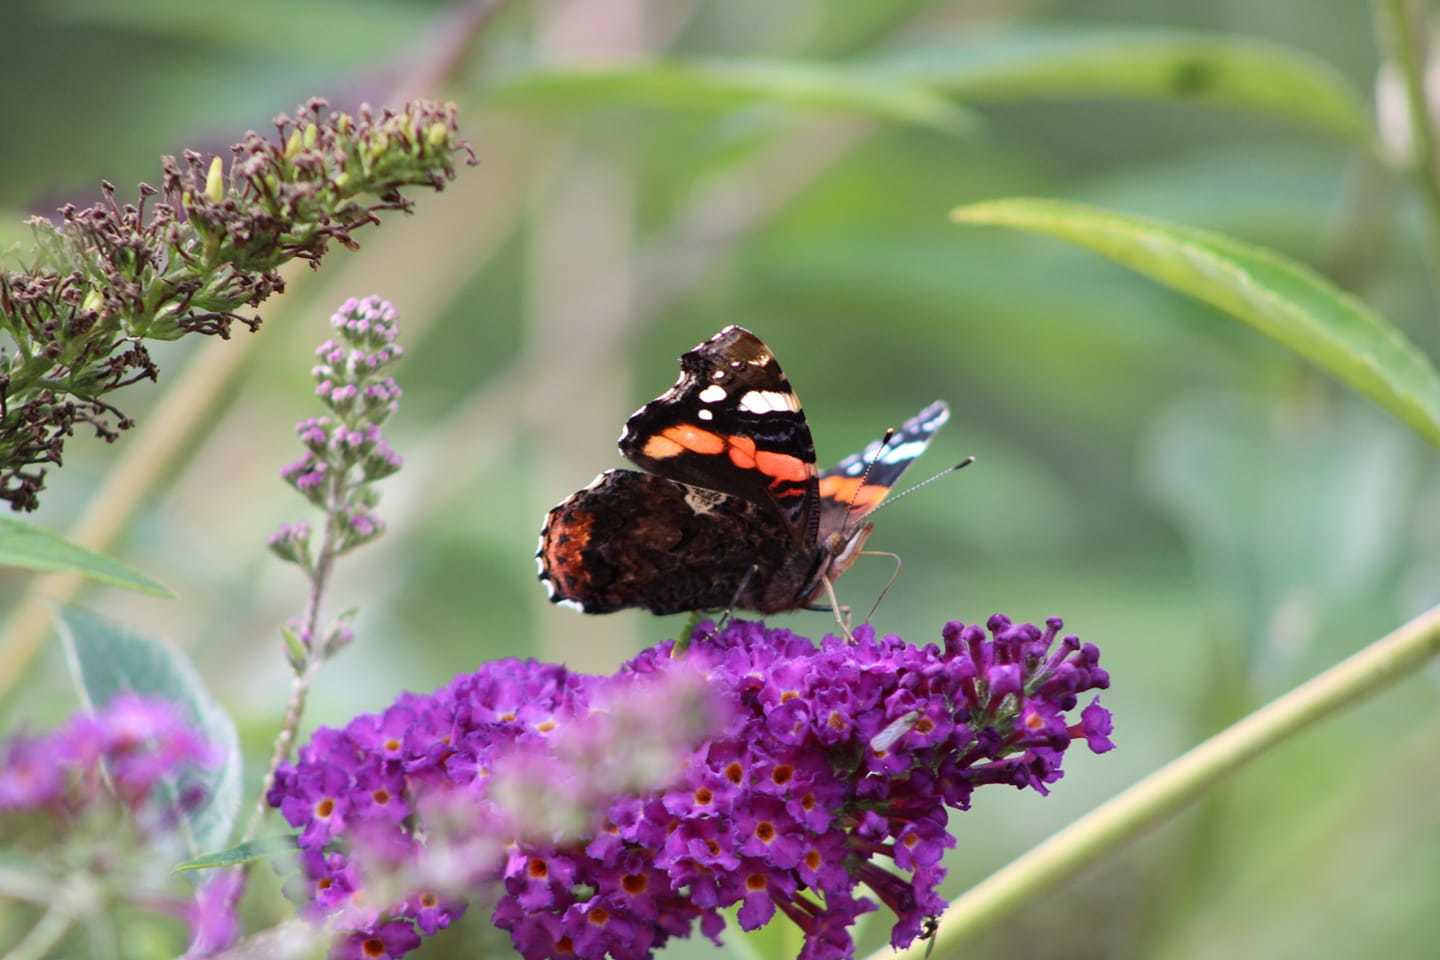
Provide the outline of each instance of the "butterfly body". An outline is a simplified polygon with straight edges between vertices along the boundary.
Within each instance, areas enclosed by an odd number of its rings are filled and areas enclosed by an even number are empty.
[[[816,469],[813,440],[800,403],[769,347],[748,331],[732,325],[681,356],[681,376],[671,388],[630,416],[619,440],[620,452],[647,472],[611,469],[549,511],[536,555],[540,579],[553,602],[595,614],[637,606],[659,614],[733,607],[769,614],[803,607],[815,602],[854,561],[874,527],[866,518],[948,417],[948,408],[938,401],[907,422],[887,445],[877,442],[820,474]]]

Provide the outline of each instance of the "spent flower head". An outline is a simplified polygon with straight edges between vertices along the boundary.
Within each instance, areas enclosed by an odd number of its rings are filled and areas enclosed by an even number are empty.
[[[0,345],[0,497],[19,510],[35,509],[44,481],[44,464],[61,465],[65,439],[86,423],[109,442],[134,423],[103,397],[115,390],[158,373],[145,341],[176,339],[190,333],[228,337],[236,322],[253,330],[260,318],[238,312],[256,306],[285,286],[277,268],[296,258],[317,264],[332,242],[354,249],[357,229],[378,222],[380,211],[411,209],[401,190],[414,185],[439,189],[454,175],[455,154],[474,155],[457,135],[455,105],[416,99],[397,111],[362,108],[356,115],[332,112],[317,98],[289,116],[276,117],[273,139],[250,133],[232,148],[229,160],[186,151],[181,158],[165,157],[160,188],[141,183],[136,203],[120,203],[113,185],[104,183],[104,199],[89,207],[64,206],[58,227],[42,217],[32,221],[39,250],[35,262],[24,269],[0,272],[0,328],[9,344]]]
[[[726,925],[720,910],[737,906],[740,926],[753,930],[781,912],[804,932],[803,958],[851,958],[850,925],[881,903],[896,916],[890,940],[898,948],[921,936],[941,910],[942,855],[957,842],[948,830],[949,810],[968,810],[975,789],[995,783],[1045,793],[1062,775],[1062,755],[1076,738],[1098,753],[1112,748],[1110,714],[1094,700],[1072,719],[1082,694],[1109,686],[1097,649],[1061,632],[1058,618],[1039,627],[994,616],[984,626],[947,623],[940,643],[919,648],[866,626],[855,631],[855,644],[830,636],[820,644],[757,622],[735,622],[721,632],[702,624],[686,657],[674,660],[669,643],[648,650],[605,679],[533,662],[496,661],[428,696],[404,695],[381,715],[358,717],[343,730],[321,729],[277,778],[268,798],[300,833],[308,913],[348,932],[340,950],[411,948],[416,942],[400,928],[425,936],[457,917],[462,893],[499,892],[493,918],[525,958],[641,958],[696,927],[715,940]],[[636,743],[662,743],[650,767]],[[692,697],[701,689],[711,706],[696,714]]]

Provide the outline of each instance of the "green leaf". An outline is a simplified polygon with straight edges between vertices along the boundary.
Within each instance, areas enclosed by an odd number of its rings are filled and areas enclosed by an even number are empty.
[[[772,61],[714,61],[694,60],[639,63],[622,66],[541,71],[519,77],[487,90],[491,102],[568,107],[587,107],[626,101],[642,105],[675,109],[724,110],[764,103],[774,103],[807,108],[841,109],[960,134],[978,127],[976,117],[941,94],[897,75],[854,65]]]
[[[219,756],[214,766],[189,770],[167,785],[168,801],[175,805],[181,793],[200,786],[205,798],[194,808],[177,812],[188,834],[185,839],[192,856],[225,844],[240,806],[243,762],[234,725],[223,709],[210,697],[186,655],[166,644],[135,634],[79,607],[57,607],[57,623],[74,680],[87,707],[95,710],[126,691],[168,701],[179,707]]]
[[[173,871],[177,873],[236,866],[296,853],[298,834],[261,838],[236,845],[222,851],[206,854],[178,864]]]
[[[957,208],[950,216],[958,223],[1005,226],[1049,235],[1086,247],[1168,286],[1214,306],[1254,327],[1372,398],[1432,443],[1440,446],[1440,380],[1429,360],[1395,327],[1356,298],[1340,290],[1308,268],[1278,254],[1218,234],[1061,201],[1015,197]]]
[[[111,558],[72,544],[45,528],[13,518],[0,518],[0,566],[12,566],[48,572],[75,572],[100,582],[157,597],[171,598],[175,595],[168,588]]]
[[[1177,99],[1257,110],[1312,124],[1350,140],[1363,141],[1371,134],[1365,102],[1333,67],[1303,51],[1247,37],[1174,31],[1122,30],[1047,30],[1020,31],[979,44],[902,53],[888,61],[893,74],[964,100],[1006,100],[1041,97],[1058,98],[1129,97],[1147,99]]]

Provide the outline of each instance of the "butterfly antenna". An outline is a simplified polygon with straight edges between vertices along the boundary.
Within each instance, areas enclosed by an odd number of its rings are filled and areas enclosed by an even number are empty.
[[[887,499],[872,511],[872,515],[892,505],[901,499],[940,479],[956,472],[975,462],[975,456],[969,456],[960,462],[938,473]]]
[[[875,464],[887,448],[897,431],[895,427],[889,427],[886,431],[866,465],[859,482],[854,488],[846,505],[845,521],[842,525],[841,534],[842,538],[848,532],[854,503],[860,491],[864,487]]]

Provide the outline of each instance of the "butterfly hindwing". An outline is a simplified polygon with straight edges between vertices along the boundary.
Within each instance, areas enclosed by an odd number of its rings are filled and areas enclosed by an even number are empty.
[[[905,422],[893,435],[882,451],[880,441],[873,441],[862,450],[843,459],[820,475],[818,483],[820,498],[820,536],[822,541],[831,534],[856,525],[878,506],[910,464],[924,452],[936,432],[949,420],[949,407],[942,401],[936,401]]]
[[[586,613],[606,613],[629,607],[643,607],[659,615],[701,609],[725,609],[734,602],[747,609],[761,606],[757,592],[768,584],[787,556],[787,538],[775,535],[773,516],[767,510],[740,498],[629,470],[611,470],[549,511],[536,555],[541,580],[552,602],[575,607]]]
[[[751,333],[733,324],[681,356],[681,374],[674,386],[630,416],[618,444],[625,457],[655,475],[736,496],[762,508],[777,511],[797,546],[815,545],[819,518],[814,443],[801,406],[771,350]]]

